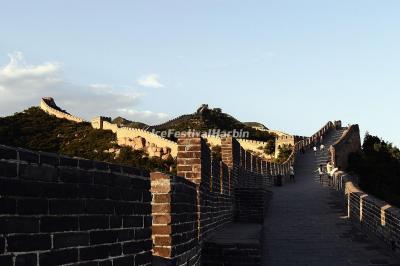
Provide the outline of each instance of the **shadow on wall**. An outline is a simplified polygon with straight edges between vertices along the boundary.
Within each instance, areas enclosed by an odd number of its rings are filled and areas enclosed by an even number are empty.
[[[350,125],[348,129],[343,133],[342,137],[333,144],[330,148],[331,161],[333,165],[341,170],[346,170],[348,166],[348,160],[350,154],[359,152],[361,149],[361,143],[359,125],[355,124],[356,125]]]

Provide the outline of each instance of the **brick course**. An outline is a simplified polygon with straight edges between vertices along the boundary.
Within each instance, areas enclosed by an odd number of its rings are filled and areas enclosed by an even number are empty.
[[[0,266],[33,265],[61,265],[65,264],[108,265],[123,263],[134,265],[150,265],[152,244],[151,235],[151,201],[149,173],[138,169],[101,162],[66,157],[47,153],[37,152],[0,145]]]
[[[153,226],[153,241],[154,265],[200,265],[201,260],[201,251],[208,238],[226,225],[235,221],[235,216],[239,222],[263,222],[266,191],[258,186],[265,187],[270,184],[270,177],[261,174],[267,169],[267,162],[243,150],[234,138],[222,138],[221,143],[222,162],[210,157],[211,153],[205,141],[199,137],[186,137],[178,140],[178,151],[177,164],[178,176],[172,176],[159,173],[151,173]]]

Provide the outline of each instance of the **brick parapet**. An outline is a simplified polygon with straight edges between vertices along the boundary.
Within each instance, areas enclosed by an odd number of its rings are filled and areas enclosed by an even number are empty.
[[[7,243],[0,251],[1,266],[16,265],[23,260],[29,265],[53,265],[87,263],[112,263],[116,265],[123,262],[138,265],[150,265],[152,244],[151,235],[151,205],[150,182],[147,173],[135,168],[33,151],[0,145],[0,239]]]
[[[240,146],[230,150],[231,157],[227,163],[231,165],[231,168],[224,162],[211,158],[211,152],[203,139],[199,137],[185,137],[178,139],[178,148],[177,167],[178,177],[169,176],[159,173],[151,173],[153,200],[153,227],[158,228],[168,227],[172,231],[164,231],[165,235],[157,235],[157,229],[153,233],[154,254],[165,262],[174,263],[170,265],[183,265],[189,259],[199,263],[203,240],[207,238],[224,225],[233,221],[234,211],[232,173],[235,168],[233,161],[237,165],[239,161]],[[174,201],[175,192],[173,187],[178,185],[183,187],[187,194],[192,195],[192,199],[179,197]],[[181,238],[187,234],[198,241],[188,244]],[[178,204],[191,206],[191,212],[187,212],[187,208],[173,208]],[[156,203],[155,198],[163,197],[168,200],[164,203]],[[188,228],[196,227],[194,231],[187,232]],[[158,216],[167,218],[161,221],[157,220]],[[166,213],[157,213],[160,209]],[[228,155],[223,155],[224,161]],[[233,157],[233,150],[237,155]],[[182,237],[173,237],[178,235]]]
[[[309,138],[305,138],[296,143],[295,144],[291,154],[290,155],[287,160],[280,165],[275,168],[273,172],[277,173],[284,176],[286,180],[290,170],[290,166],[293,166],[295,162],[298,152],[302,149],[311,149],[313,145],[326,135],[332,130],[341,126],[341,121],[333,121],[335,122],[328,121],[323,127],[310,137]]]
[[[351,125],[344,133],[339,140],[336,141],[330,148],[331,161],[333,165],[341,170],[346,170],[348,163],[348,158],[351,153],[355,153],[361,150],[361,143],[359,125]]]
[[[157,172],[151,174],[152,210],[153,219],[152,223],[153,229],[152,237],[153,241],[153,255],[156,257],[154,261],[162,261],[162,265],[184,265],[189,261],[194,263],[190,265],[198,265],[200,258],[198,232],[199,228],[197,216],[198,215],[197,208],[198,205],[197,188],[196,184],[182,177],[168,175]]]
[[[333,187],[342,193],[344,205],[347,212],[347,216],[353,224],[365,232],[370,236],[379,240],[385,245],[388,250],[399,256],[400,252],[400,210],[399,208],[366,193],[359,188],[355,178],[344,172],[338,170],[333,177]]]
[[[53,98],[49,97],[44,97],[46,98],[42,98],[40,104],[40,108],[47,113],[61,119],[66,119],[73,122],[80,123],[84,122],[84,120],[83,119],[76,116],[74,116],[59,108],[55,103]]]
[[[188,136],[178,139],[177,174],[189,182],[195,187],[195,195],[196,199],[194,216],[189,216],[188,220],[197,225],[197,247],[192,247],[179,253],[172,253],[175,246],[183,244],[178,241],[173,242],[174,228],[169,235],[171,244],[169,253],[160,254],[170,261],[175,258],[182,258],[191,259],[198,258],[199,254],[195,255],[196,251],[200,251],[203,242],[222,226],[235,220],[242,222],[262,222],[263,213],[265,204],[265,189],[272,185],[273,175],[286,175],[296,159],[293,155],[283,164],[272,163],[264,161],[263,159],[244,150],[234,138],[221,138],[221,161],[211,157],[211,153],[206,143],[201,137],[193,136]],[[294,153],[302,147],[307,147],[311,142],[308,138],[297,143]],[[328,124],[313,136],[320,134],[326,134],[332,124]],[[178,214],[184,210],[177,210],[176,217],[185,217]],[[167,203],[173,206],[174,202]],[[160,244],[156,242],[155,247]],[[256,198],[251,195],[258,195]]]

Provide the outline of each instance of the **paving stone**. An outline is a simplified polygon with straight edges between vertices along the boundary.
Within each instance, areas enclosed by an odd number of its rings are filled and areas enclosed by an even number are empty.
[[[337,266],[346,265],[400,265],[398,259],[394,258],[391,253],[369,238],[362,232],[352,226],[346,217],[341,202],[341,195],[329,186],[326,179],[321,184],[315,172],[319,163],[326,162],[328,156],[319,152],[316,157],[311,151],[304,155],[300,155],[295,166],[296,176],[296,183],[286,183],[281,187],[273,187],[273,194],[268,211],[263,235],[264,249],[263,265],[309,265],[333,265]],[[324,138],[325,146],[329,147],[339,137],[341,132],[337,131]]]

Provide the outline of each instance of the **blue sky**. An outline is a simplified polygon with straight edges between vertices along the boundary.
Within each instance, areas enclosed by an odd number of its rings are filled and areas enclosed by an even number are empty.
[[[396,123],[399,113],[400,85],[400,2],[395,0],[331,1],[224,1],[220,0],[210,1],[150,1],[0,1],[0,116],[20,110],[25,106],[37,104],[39,96],[54,96],[61,106],[88,119],[95,115],[119,115],[156,124],[182,113],[192,113],[202,102],[220,108],[243,121],[260,121],[269,127],[303,135],[310,135],[328,120],[342,119],[344,123],[359,123],[362,130],[367,130],[399,145],[400,141],[400,124]]]

